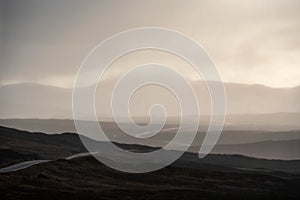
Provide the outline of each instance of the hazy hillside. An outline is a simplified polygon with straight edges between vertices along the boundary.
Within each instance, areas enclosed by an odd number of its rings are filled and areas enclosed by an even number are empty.
[[[212,152],[212,153],[219,154],[217,153],[226,154],[239,154],[248,156],[261,158],[276,159],[280,158],[283,159],[300,159],[300,140],[290,140],[286,141],[265,141],[261,142],[244,144],[226,145],[219,145],[215,146]]]
[[[24,156],[27,159],[40,159],[53,160],[65,158],[80,153],[84,153],[86,151],[77,134],[67,133],[51,135],[40,133],[35,133],[2,127],[0,127],[0,149],[3,154],[2,160],[5,158],[12,158]],[[223,152],[219,152],[219,155],[212,154],[202,159],[199,159],[197,154],[188,152],[183,155],[175,165],[181,165],[179,166],[198,168],[205,164],[234,168],[247,168],[256,169],[263,168],[275,171],[289,171],[299,173],[300,160],[293,160],[289,161],[261,159],[252,158],[239,155],[227,155],[233,153]],[[139,152],[148,152],[157,150],[159,147],[155,147],[133,144],[127,144],[115,143],[121,148],[132,151]],[[242,149],[246,147],[254,149],[264,151],[269,147],[265,141],[261,143],[257,143],[242,145],[231,145],[231,148]],[[90,139],[95,145],[106,145],[106,142],[98,142]],[[299,145],[300,141],[285,141],[286,144],[290,143],[291,146],[293,142]],[[215,146],[217,151],[224,148],[224,144],[223,146]],[[266,149],[261,149],[260,144],[265,146]],[[281,142],[277,142],[277,145],[285,144]],[[273,145],[272,150],[276,151]],[[109,155],[113,157],[118,155]],[[122,162],[126,162],[125,158]],[[189,166],[187,163],[193,164]],[[105,152],[99,152],[104,154]],[[299,148],[298,153],[300,154]]]
[[[78,153],[86,151],[77,134],[67,133],[50,135],[36,132],[34,133],[4,127],[0,127],[0,149],[14,151],[14,152],[8,152],[15,156],[15,152],[24,154],[29,158],[38,155],[42,159],[63,158]],[[292,160],[293,159],[300,159],[300,140],[281,140],[274,141],[265,141],[248,143],[226,144],[219,143],[219,144],[215,146],[211,153],[214,154],[237,154],[260,158]],[[131,137],[121,138],[114,138],[114,141],[125,145],[124,148],[129,148],[124,144],[128,144],[130,148],[137,148],[132,144],[139,145],[146,145],[154,147],[160,147],[169,142],[168,137],[174,137],[171,135],[166,136],[162,135],[151,140],[146,140],[146,141],[135,139]],[[192,152],[198,153],[200,144],[202,143],[201,137],[197,137],[189,151]],[[221,140],[229,140],[235,136],[240,136],[240,134],[247,134],[251,139],[250,132],[247,133],[237,133],[234,135],[227,135],[228,133],[222,136]],[[275,138],[280,136],[280,134],[270,132],[270,137],[273,133]],[[295,132],[296,136],[300,136],[299,132]],[[284,135],[290,133],[280,133]]]
[[[300,124],[298,121],[299,114],[279,113],[281,114],[267,115],[256,115],[230,116],[226,119],[231,122],[230,125],[226,125],[218,141],[218,144],[236,144],[251,143],[265,141],[300,140]],[[0,119],[0,125],[3,126],[34,132],[41,132],[49,134],[68,132],[76,133],[75,125],[73,120],[47,119]],[[176,126],[172,124],[168,124],[158,135],[153,138],[152,142],[157,141],[157,145],[163,145],[165,141],[168,141],[176,132]],[[107,133],[117,136],[122,137],[122,133],[115,123],[109,122],[102,122],[101,124]],[[201,126],[195,144],[201,144],[205,133]],[[272,118],[275,123],[274,125],[271,124]],[[265,120],[265,124],[261,122]],[[136,142],[141,142],[137,140]]]

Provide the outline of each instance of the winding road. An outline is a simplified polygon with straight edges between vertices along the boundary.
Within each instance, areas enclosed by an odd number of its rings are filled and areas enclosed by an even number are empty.
[[[25,169],[34,165],[41,164],[41,163],[50,162],[54,160],[33,160],[31,161],[27,161],[15,164],[7,167],[1,168],[0,169],[0,174],[11,172],[17,171],[20,170]],[[70,160],[75,158],[89,156],[89,155],[99,153],[97,152],[93,152],[91,153],[87,152],[85,153],[81,153],[70,156],[64,159],[69,160]]]
[[[6,167],[0,169],[0,174],[3,173],[12,172],[27,168],[31,166],[36,165],[42,163],[49,162],[52,160],[32,160],[34,161],[29,161],[23,162],[16,164]]]

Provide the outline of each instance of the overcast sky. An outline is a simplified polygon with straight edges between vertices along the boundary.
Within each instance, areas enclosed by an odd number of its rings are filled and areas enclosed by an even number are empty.
[[[204,46],[215,63],[224,81],[251,84],[262,84],[272,87],[292,87],[300,84],[300,1],[296,0],[218,0],[156,0],[152,1],[130,0],[121,1],[113,0],[100,1],[64,0],[0,0],[0,68],[0,85],[24,82],[33,82],[64,87],[71,87],[76,73],[82,61],[91,49],[100,42],[113,34],[132,28],[147,26],[165,27],[179,31],[193,38]],[[187,69],[186,73],[189,78],[196,78]],[[139,55],[133,59],[143,61],[143,55]],[[113,71],[109,77],[116,73],[123,73],[117,70]],[[123,62],[130,63],[130,57]]]

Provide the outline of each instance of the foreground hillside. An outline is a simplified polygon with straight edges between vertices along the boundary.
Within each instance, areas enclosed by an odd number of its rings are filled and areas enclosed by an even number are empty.
[[[291,161],[258,159],[237,155],[208,155],[203,159],[199,159],[197,154],[191,153],[186,153],[178,160],[168,167],[155,172],[140,174],[132,174],[120,172],[107,167],[88,155],[79,158],[67,159],[67,157],[86,151],[82,145],[78,135],[70,133],[51,135],[40,133],[32,133],[4,127],[0,127],[0,168],[25,161],[34,160],[51,160],[46,162],[31,166],[21,170],[0,173],[0,191],[1,199],[116,199],[120,198],[125,199],[300,199],[300,160]],[[124,149],[137,152],[144,152],[153,151],[158,148],[139,145],[117,144]],[[99,145],[105,145],[105,142],[94,142]],[[110,155],[112,158],[119,155]],[[126,157],[123,162],[126,164]]]
[[[71,160],[59,160],[34,166],[20,171],[0,174],[0,194],[3,199],[107,199],[209,199],[299,199],[300,195],[299,189],[300,179],[295,177],[293,178],[280,178],[267,173],[261,174],[249,171],[225,171],[212,166],[206,165],[199,169],[195,169],[183,167],[171,166],[158,171],[144,174],[130,174],[116,171],[101,164],[91,157],[84,157]]]

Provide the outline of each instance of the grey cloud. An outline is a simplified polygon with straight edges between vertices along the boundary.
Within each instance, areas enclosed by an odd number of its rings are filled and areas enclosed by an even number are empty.
[[[1,49],[0,74],[0,83],[19,82],[28,81],[67,87],[63,81],[56,83],[57,77],[65,77],[67,83],[74,76],[82,60],[94,46],[109,36],[127,29],[144,26],[162,26],[180,31],[192,37],[205,47],[217,65],[225,81],[231,82],[260,83],[275,87],[282,86],[292,86],[300,84],[300,80],[294,78],[295,73],[300,75],[299,63],[300,59],[290,59],[299,55],[300,47],[299,37],[300,33],[300,1],[292,0],[283,1],[277,0],[253,0],[239,1],[235,0],[227,1],[212,0],[196,1],[143,1],[129,0],[125,1],[91,0],[87,1],[73,0],[54,1],[36,0],[0,0],[3,10],[0,21],[3,28],[0,32]],[[258,75],[254,75],[258,71],[268,71],[272,65],[273,71],[282,67],[283,63],[288,67],[286,72],[292,81],[278,83],[273,81],[278,79],[278,73],[269,73],[270,79],[263,79]]]

